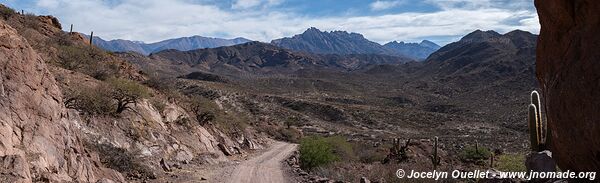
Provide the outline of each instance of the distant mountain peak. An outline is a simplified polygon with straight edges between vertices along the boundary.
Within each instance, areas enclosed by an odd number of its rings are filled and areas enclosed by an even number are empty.
[[[494,38],[502,36],[501,34],[492,30],[484,31],[478,29],[468,34],[461,39],[461,41],[470,41],[475,40],[480,41],[492,38]]]
[[[294,36],[273,40],[271,43],[278,46],[292,50],[323,54],[380,54],[396,56],[401,56],[379,44],[366,39],[363,35],[356,33],[350,33],[346,31],[337,30],[333,31],[322,31],[314,27],[311,27],[302,33]]]

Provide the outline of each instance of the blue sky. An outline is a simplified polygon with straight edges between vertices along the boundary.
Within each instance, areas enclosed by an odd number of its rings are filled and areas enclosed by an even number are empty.
[[[87,33],[93,30],[95,34],[106,39],[124,39],[151,42],[172,38],[196,35],[226,38],[243,37],[264,42],[301,33],[309,27],[316,27],[324,31],[341,30],[360,33],[369,39],[382,44],[391,41],[417,42],[424,39],[431,40],[441,45],[458,40],[462,36],[477,29],[486,30],[493,30],[503,33],[516,29],[539,33],[539,25],[533,0],[0,0],[14,9],[40,14],[50,14],[58,17],[64,25],[75,24],[75,31]]]

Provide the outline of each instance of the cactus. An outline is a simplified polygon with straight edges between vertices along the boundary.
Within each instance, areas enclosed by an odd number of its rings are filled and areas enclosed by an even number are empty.
[[[89,42],[92,47],[93,45],[93,30],[91,33]]]
[[[434,139],[433,154],[431,156],[431,160],[433,165],[433,169],[436,170],[438,165],[440,165],[441,159],[438,155],[438,138],[437,135]]]
[[[541,151],[546,150],[549,144],[551,139],[548,135],[550,134],[547,122],[542,121],[541,105],[540,94],[536,91],[531,92],[531,103],[528,108],[528,122],[530,135],[531,147],[532,151]]]
[[[532,151],[538,151],[539,149],[540,139],[538,131],[538,126],[539,126],[537,118],[537,109],[535,105],[534,104],[530,104],[528,110],[528,123],[530,136],[531,148]]]
[[[72,34],[73,32],[73,24],[70,24],[70,32],[68,33]]]

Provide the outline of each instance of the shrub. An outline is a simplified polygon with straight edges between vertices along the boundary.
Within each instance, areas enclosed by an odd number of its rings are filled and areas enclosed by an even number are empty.
[[[352,161],[357,159],[357,157],[352,144],[346,141],[346,138],[345,138],[341,136],[330,136],[332,137],[328,137],[324,138],[327,143],[329,143],[332,148],[333,146],[333,153],[342,159],[346,160],[347,161]]]
[[[115,99],[116,107],[116,113],[119,114],[123,112],[124,110],[129,109],[131,104],[137,104],[138,100],[148,97],[149,93],[146,87],[135,82],[130,80],[115,78],[111,78],[106,81],[111,89],[110,95],[114,101]]]
[[[193,96],[190,100],[190,108],[197,121],[198,121],[200,125],[204,125],[216,119],[216,113],[215,109],[217,109],[217,106],[210,100],[203,97],[197,96]]]
[[[93,62],[92,57],[90,57],[88,49],[83,48],[75,46],[68,46],[60,45],[62,46],[58,46],[59,53],[58,54],[58,58],[56,61],[57,64],[63,68],[70,70],[77,70],[95,63]]]
[[[525,156],[521,154],[504,154],[497,157],[497,169],[501,171],[510,172],[525,172],[526,170],[525,163],[524,165],[525,160]]]
[[[302,136],[301,132],[298,130],[294,128],[279,128],[276,134],[272,134],[270,135],[274,135],[276,139],[285,141],[297,143],[300,139]]]
[[[105,144],[96,144],[89,142],[84,144],[86,147],[95,151],[100,155],[99,158],[101,163],[109,168],[113,169],[126,174],[129,177],[140,179],[155,179],[156,177],[151,168],[146,165],[133,154],[124,149],[115,147],[111,145]]]
[[[338,160],[340,158],[334,154],[332,145],[326,141],[323,137],[309,137],[301,140],[299,149],[300,153],[300,163],[302,168],[305,169],[310,170],[317,167],[329,164]]]
[[[17,13],[16,12],[14,9],[7,7],[3,5],[0,5],[0,17],[5,18],[3,19],[7,19]]]
[[[484,164],[485,162],[484,160],[490,159],[491,153],[488,148],[480,147],[477,148],[473,146],[469,146],[464,149],[463,150],[460,154],[461,161],[462,160],[466,162],[473,162],[477,164]]]
[[[107,115],[112,113],[115,109],[111,98],[108,93],[104,87],[91,87],[72,85],[63,90],[65,92],[64,97],[64,102],[66,107],[74,109],[92,115]]]
[[[298,117],[292,116],[293,117],[289,117],[284,121],[286,122],[284,122],[288,129],[289,128],[292,126],[299,126],[303,125],[302,121]]]
[[[166,107],[166,104],[164,102],[157,98],[154,98],[150,100],[151,105],[158,110],[160,114],[164,114],[163,113]]]

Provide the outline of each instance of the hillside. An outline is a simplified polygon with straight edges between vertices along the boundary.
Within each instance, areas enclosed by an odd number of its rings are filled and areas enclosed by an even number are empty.
[[[192,67],[212,71],[218,71],[224,74],[240,72],[244,72],[250,74],[273,73],[289,73],[304,69],[323,70],[335,70],[339,71],[354,70],[377,64],[400,64],[412,60],[402,57],[397,57],[384,55],[368,54],[352,54],[348,55],[324,54],[313,54],[293,51],[281,48],[271,44],[256,42],[251,42],[239,45],[209,49],[203,49],[188,51],[166,50],[151,55],[150,57],[158,57],[178,63],[184,63]]]
[[[172,172],[177,172],[178,177],[189,180],[198,175],[189,175],[181,172],[198,169],[198,167],[230,162],[229,157],[264,148],[269,142],[252,127],[247,125],[256,119],[232,111],[232,106],[240,106],[231,95],[203,85],[182,81],[169,82],[153,78],[154,73],[146,73],[122,58],[90,45],[84,37],[77,33],[70,34],[62,31],[60,22],[54,17],[19,13],[0,4],[0,37],[2,44],[0,61],[4,66],[0,71],[0,101],[1,105],[0,120],[6,123],[0,132],[4,145],[2,149],[4,164],[0,178],[2,182],[165,182],[173,180]],[[193,92],[179,90],[171,85],[176,83],[189,88],[194,88]]]

